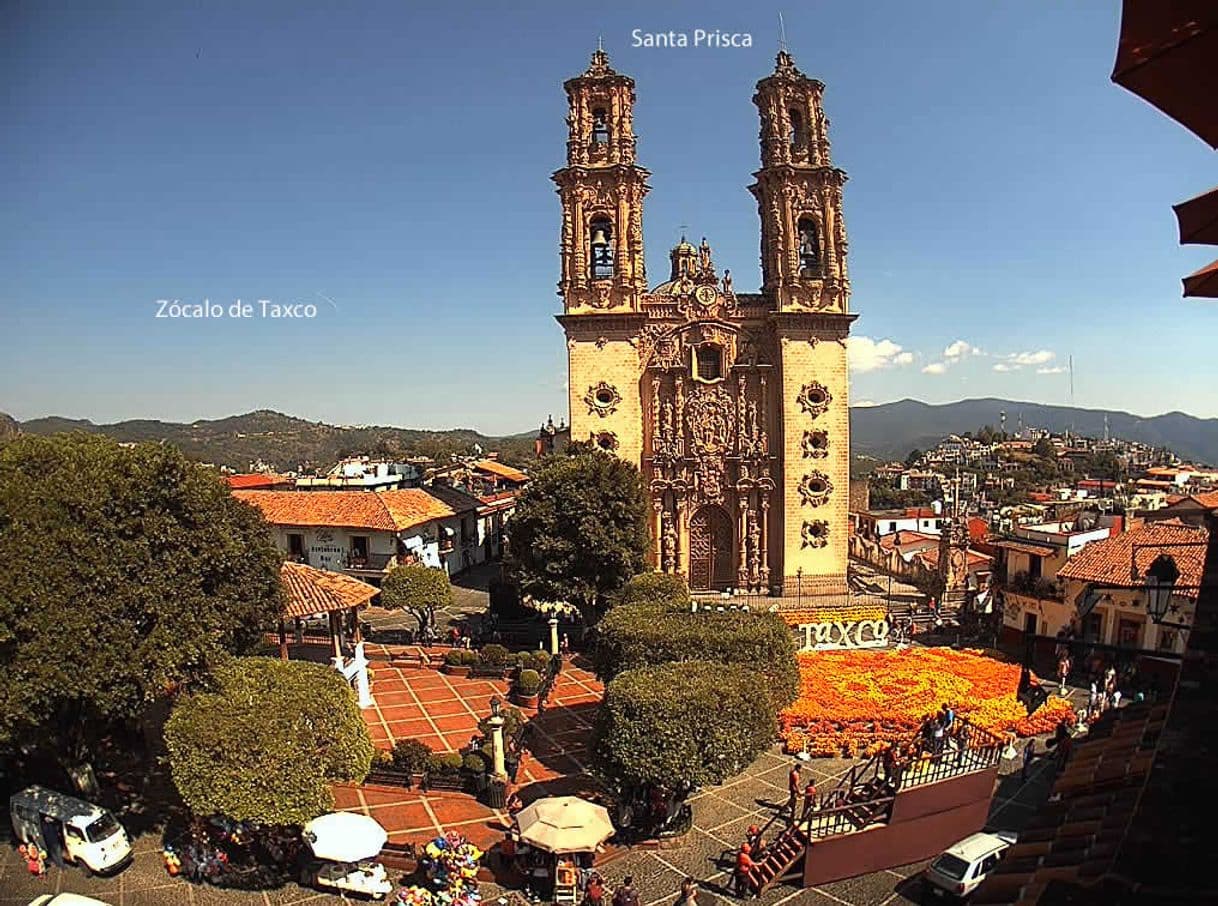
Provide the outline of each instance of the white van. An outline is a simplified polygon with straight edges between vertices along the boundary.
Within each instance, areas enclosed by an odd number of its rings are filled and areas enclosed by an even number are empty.
[[[963,898],[980,885],[997,864],[1008,848],[1016,842],[1016,835],[1006,832],[991,833],[977,832],[948,848],[928,866],[923,875],[928,892],[935,895]]]
[[[10,797],[10,810],[13,829],[20,842],[37,844],[50,854],[57,845],[67,861],[79,865],[88,873],[116,872],[128,863],[132,856],[130,840],[124,829],[109,811],[91,803],[38,786],[32,786]]]

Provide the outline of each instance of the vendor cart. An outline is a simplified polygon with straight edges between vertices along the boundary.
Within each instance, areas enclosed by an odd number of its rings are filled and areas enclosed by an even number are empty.
[[[305,862],[301,872],[301,885],[347,893],[354,893],[382,900],[394,889],[383,864],[373,861],[385,844],[388,834],[374,818],[356,813],[338,812],[321,816],[306,824],[302,836],[314,856]]]

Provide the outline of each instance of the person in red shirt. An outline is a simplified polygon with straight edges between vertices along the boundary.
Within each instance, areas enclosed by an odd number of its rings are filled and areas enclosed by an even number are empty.
[[[807,783],[803,793],[803,809],[800,821],[805,821],[809,819],[815,808],[817,793],[814,778]]]
[[[749,893],[750,880],[749,874],[757,866],[750,854],[751,848],[747,842],[741,845],[737,856],[735,868],[735,877],[736,893],[738,897],[745,898]]]
[[[803,785],[801,781],[800,766],[797,761],[790,770],[788,777],[788,791],[789,795],[786,809],[790,811],[792,823],[796,820],[797,813],[796,808]]]
[[[603,883],[598,873],[593,872],[590,876],[585,889],[585,896],[584,903],[588,906],[602,906],[603,902],[604,890]]]

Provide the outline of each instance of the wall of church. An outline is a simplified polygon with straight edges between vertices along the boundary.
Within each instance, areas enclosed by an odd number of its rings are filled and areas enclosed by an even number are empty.
[[[641,372],[638,349],[626,338],[598,339],[568,338],[568,361],[571,440],[578,441],[610,442],[608,449],[637,467],[641,465],[643,416],[640,395],[640,380]]]
[[[844,593],[848,558],[849,424],[847,355],[844,342],[822,338],[811,344],[808,333],[784,337],[780,340],[782,419],[782,509],[780,529],[783,538],[781,567],[776,565],[775,575],[783,575],[786,593]],[[820,402],[817,385],[827,391],[828,401]],[[826,437],[829,444],[822,454],[816,445]],[[817,480],[823,475],[828,484],[827,494]]]

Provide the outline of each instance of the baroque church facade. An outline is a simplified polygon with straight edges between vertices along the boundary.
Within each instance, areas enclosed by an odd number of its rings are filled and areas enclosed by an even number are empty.
[[[753,100],[759,110],[761,165],[750,188],[760,213],[761,292],[736,291],[729,269],[720,273],[707,242],[682,242],[671,250],[669,279],[650,289],[645,272],[642,217],[649,173],[638,164],[633,126],[634,82],[611,68],[606,53],[597,49],[586,72],[564,83],[569,102],[567,164],[553,175],[562,206],[560,293],[568,352],[571,440],[589,440],[639,467],[651,505],[654,567],[684,576],[695,591],[734,589],[794,597],[847,594],[849,423],[846,341],[851,323],[846,233],[841,211],[845,173],[832,165],[821,83],[802,74],[783,50],[772,73],[758,82]]]

